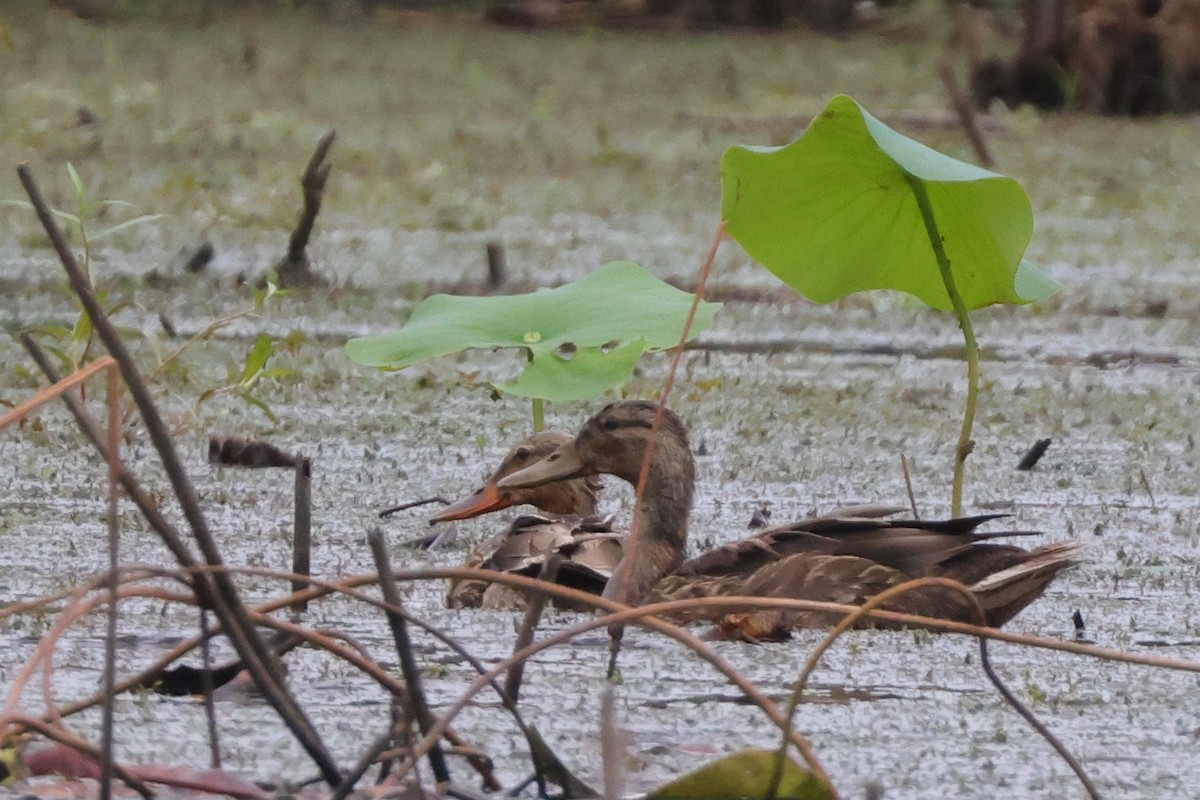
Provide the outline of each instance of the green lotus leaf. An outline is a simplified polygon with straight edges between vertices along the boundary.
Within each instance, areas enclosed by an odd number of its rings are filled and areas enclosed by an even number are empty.
[[[398,369],[472,348],[518,348],[529,355],[529,366],[514,382],[495,384],[499,389],[524,396],[559,401],[587,398],[628,379],[642,352],[676,346],[694,297],[657,279],[640,266],[630,262],[612,262],[574,283],[521,295],[484,297],[435,295],[419,303],[404,328],[389,333],[350,340],[345,347],[350,359],[365,365]],[[720,303],[701,303],[688,338],[694,338],[711,320]]]
[[[1032,212],[1026,192],[1015,180],[946,156],[885,126],[848,96],[836,96],[799,139],[781,148],[735,146],[727,149],[722,162],[722,211],[727,231],[748,253],[793,288],[816,302],[829,302],[866,289],[892,289],[910,293],[931,307],[949,311],[952,307],[912,184],[915,180],[925,188],[955,282],[968,310],[998,303],[1020,304],[1044,299],[1057,291],[1057,283],[1021,259],[1034,230]]]
[[[777,753],[758,749],[745,749],[718,759],[657,789],[648,796],[648,800],[697,800],[713,798],[761,798],[766,796],[776,763]],[[784,762],[782,778],[774,796],[794,800],[832,800],[833,794],[822,780],[788,757]]]
[[[513,382],[494,382],[495,387],[503,392],[524,397],[550,399],[561,402],[586,399],[596,396],[628,379],[646,348],[646,341],[640,338],[611,349],[601,347],[591,348],[577,348],[568,358],[556,352],[545,354],[531,362],[521,375]]]

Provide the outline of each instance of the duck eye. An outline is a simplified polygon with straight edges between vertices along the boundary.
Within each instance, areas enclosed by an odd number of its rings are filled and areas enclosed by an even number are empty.
[[[616,419],[609,418],[603,421],[602,426],[605,430],[610,431],[616,430],[619,424]]]
[[[529,450],[525,448],[520,448],[515,452],[515,456],[516,460],[521,461],[527,460],[530,454]]]

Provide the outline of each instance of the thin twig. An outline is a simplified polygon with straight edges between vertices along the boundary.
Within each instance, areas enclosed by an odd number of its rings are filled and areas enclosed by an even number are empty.
[[[1014,695],[994,670],[990,658],[987,639],[980,637],[979,642],[982,669],[1000,694],[1019,715],[1045,739],[1046,739],[1073,771],[1093,800],[1099,800],[1100,794],[1081,764],[1065,746],[1031,710]]]
[[[208,611],[201,607],[199,615],[200,633],[204,688],[204,695],[203,700],[210,753],[210,768],[215,769],[221,769],[221,757],[215,707],[215,687],[213,681]]]
[[[389,516],[397,512],[434,503],[439,503],[445,505],[449,505],[452,501],[440,496],[433,497],[404,503],[390,507],[379,512],[378,517],[383,518]]]
[[[119,541],[120,525],[118,503],[119,498],[120,446],[122,427],[119,401],[120,393],[120,377],[114,363],[107,371],[106,403],[108,414],[108,503],[107,518],[108,540],[107,545],[109,561],[107,623],[104,662],[103,689],[106,695],[101,721],[101,749],[102,755],[99,794],[100,800],[111,800],[114,759],[113,750],[113,732],[115,697],[113,690],[115,682],[115,654],[118,622],[119,560]]]
[[[950,64],[944,61],[939,65],[939,75],[947,92],[953,109],[976,154],[980,164],[990,170],[995,165],[977,118],[973,105],[960,88]]]
[[[901,465],[911,509],[912,511],[914,520],[920,520],[920,517],[915,496],[908,459],[904,454],[901,454]]]
[[[376,763],[389,748],[394,736],[394,723],[389,723],[388,730],[378,736],[372,744],[360,755],[359,759],[345,775],[341,784],[335,788],[329,800],[345,800],[353,790],[355,786],[372,764]]]
[[[387,618],[392,632],[408,694],[419,729],[425,735],[433,726],[433,718],[423,693],[421,674],[414,656],[404,617],[388,611]],[[377,528],[369,531],[368,540],[379,575],[380,588],[385,601],[391,607],[403,609],[403,605],[392,573],[385,540],[382,531]],[[448,784],[450,779],[447,765],[439,744],[435,741],[428,751],[430,766],[438,784]]]
[[[703,300],[704,293],[708,278],[712,271],[717,253],[725,237],[725,222],[721,221],[718,226],[702,267],[688,315],[682,328],[678,345],[673,349],[669,369],[658,398],[658,403],[635,489],[635,509],[629,533],[624,544],[625,555],[618,564],[605,589],[605,596],[613,596],[622,601],[638,602],[643,598],[622,596],[619,590],[610,594],[610,587],[626,584],[633,560],[637,555],[641,532],[641,503],[644,496],[656,445],[664,414],[684,350],[700,304]],[[614,679],[623,631],[620,627],[610,629],[611,642],[610,657],[607,673],[610,680]]]
[[[79,369],[64,379],[52,378],[54,385],[39,392],[32,398],[22,403],[0,416],[0,431],[6,428],[12,423],[25,418],[28,414],[59,396],[66,396],[68,392],[99,372],[115,366],[115,362],[111,357],[105,356],[93,363]]]

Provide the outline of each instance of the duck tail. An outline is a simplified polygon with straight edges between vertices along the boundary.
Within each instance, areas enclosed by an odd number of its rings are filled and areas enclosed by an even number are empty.
[[[1000,627],[1040,596],[1059,572],[1077,564],[1082,550],[1082,544],[1076,541],[1065,541],[1044,546],[1031,551],[1028,558],[1019,563],[993,573],[974,584],[971,588],[985,610],[990,626]]]

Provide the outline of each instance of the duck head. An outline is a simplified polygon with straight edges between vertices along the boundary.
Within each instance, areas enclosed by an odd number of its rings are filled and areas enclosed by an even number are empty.
[[[561,432],[545,431],[529,436],[517,443],[506,455],[494,473],[486,480],[485,484],[470,495],[446,507],[430,519],[431,524],[466,519],[517,505],[530,504],[552,515],[588,517],[595,513],[599,492],[602,487],[600,480],[592,476],[549,482],[530,487],[500,488],[498,484],[504,478],[547,457],[572,439],[569,435]]]
[[[634,513],[638,542],[630,548],[606,588],[604,596],[627,603],[638,603],[661,577],[682,564],[694,485],[694,463],[684,425],[673,412],[650,401],[621,401],[609,405],[587,421],[575,437],[538,462],[513,473],[497,482],[500,490],[528,489],[551,482],[610,473],[637,487],[648,453],[651,457],[645,488]]]

